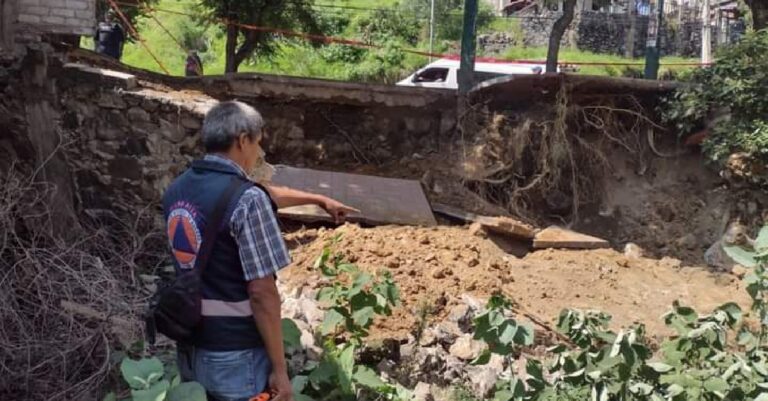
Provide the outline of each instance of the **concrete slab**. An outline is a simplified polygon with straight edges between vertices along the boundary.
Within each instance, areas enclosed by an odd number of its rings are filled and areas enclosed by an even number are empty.
[[[535,237],[533,245],[534,249],[558,248],[561,249],[590,249],[609,248],[610,244],[606,240],[572,231],[558,226],[551,226],[539,232]]]
[[[96,79],[100,80],[106,84],[121,88],[127,90],[135,89],[138,85],[136,77],[133,75],[113,70],[98,68],[76,63],[66,63],[63,67],[71,72],[79,73],[88,79]]]
[[[417,181],[305,169],[283,166],[275,166],[275,173],[272,179],[272,183],[319,194],[323,194],[360,210],[362,214],[349,216],[349,221],[374,225],[393,224],[431,226],[437,224],[420,183]],[[317,206],[302,206],[280,209],[279,215],[286,218],[309,222],[318,221],[331,221],[330,216]]]

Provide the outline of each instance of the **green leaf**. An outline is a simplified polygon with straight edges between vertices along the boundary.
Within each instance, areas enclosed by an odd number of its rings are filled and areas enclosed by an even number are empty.
[[[144,390],[131,390],[131,395],[134,401],[164,401],[166,397],[167,392],[169,388],[170,384],[167,380],[162,380],[156,383],[149,388]]]
[[[728,317],[729,323],[731,326],[741,321],[742,317],[742,311],[739,305],[733,302],[725,303],[716,309],[720,310],[726,313]]]
[[[347,345],[342,350],[338,357],[339,371],[339,387],[346,393],[351,393],[353,389],[352,384],[352,379],[354,368],[354,357],[355,347],[352,345]]]
[[[763,392],[757,397],[756,397],[754,401],[768,401],[768,392]]]
[[[486,348],[487,349],[483,350],[481,354],[470,363],[472,365],[484,365],[488,363],[489,363],[492,354],[490,350]]]
[[[646,396],[651,394],[653,390],[653,386],[650,385],[645,383],[635,383],[629,387],[629,391],[637,395]]]
[[[117,398],[115,393],[114,392],[110,392],[106,394],[102,401],[117,401]]]
[[[300,375],[292,378],[291,381],[292,389],[294,394],[300,394],[305,388],[309,381],[309,376]]]
[[[685,392],[685,389],[681,386],[677,384],[671,384],[667,389],[668,394],[673,397],[677,396]]]
[[[518,329],[517,325],[512,321],[508,320],[502,323],[501,329],[501,333],[498,338],[498,342],[505,345],[512,344],[514,343],[514,339]]]
[[[651,362],[646,364],[655,371],[659,373],[666,373],[674,369],[674,367],[670,365],[664,363],[658,362]]]
[[[388,386],[381,379],[374,370],[368,367],[364,366],[358,366],[355,370],[353,377],[354,381],[359,384],[370,389],[375,390]]]
[[[321,303],[328,305],[335,303],[337,296],[335,287],[324,287],[319,290],[316,296],[316,300]]]
[[[362,291],[366,285],[367,285],[372,281],[373,277],[367,273],[363,272],[356,275],[353,282],[348,294],[349,297],[353,297]]]
[[[737,263],[742,265],[746,267],[754,267],[757,265],[757,261],[755,259],[755,253],[746,250],[739,246],[724,246],[723,248],[727,255]]]
[[[123,377],[130,387],[135,390],[144,390],[154,383],[150,378],[155,378],[159,379],[164,374],[164,368],[162,363],[159,359],[155,358],[142,359],[137,361],[126,357],[122,362],[120,368]]]
[[[359,271],[357,265],[348,263],[343,263],[338,266],[338,270],[349,274],[353,274]]]
[[[345,321],[345,317],[334,308],[327,311],[325,315],[324,319],[321,325],[320,330],[321,334],[325,336],[335,331],[337,327]]]
[[[528,324],[523,323],[518,325],[518,328],[515,337],[514,341],[516,345],[528,346],[533,345],[535,338],[535,332],[532,326]]]
[[[760,251],[768,248],[768,225],[762,227],[758,234],[758,235],[754,242],[754,246],[755,250]]]
[[[169,391],[166,401],[207,401],[206,391],[198,382],[186,382],[180,384]]]
[[[318,387],[320,387],[325,384],[333,384],[338,374],[338,368],[334,361],[327,359],[323,359],[317,366],[316,368],[312,370],[309,376],[309,380]]]
[[[301,332],[296,324],[292,319],[285,318],[281,320],[281,327],[282,329],[284,346],[286,350],[291,349],[296,349],[301,348]]]
[[[374,308],[369,306],[367,306],[353,312],[352,317],[354,323],[365,328],[369,326],[373,319],[375,315]]]
[[[728,382],[723,379],[719,377],[712,377],[704,382],[704,388],[709,391],[716,392],[724,392],[729,389]]]

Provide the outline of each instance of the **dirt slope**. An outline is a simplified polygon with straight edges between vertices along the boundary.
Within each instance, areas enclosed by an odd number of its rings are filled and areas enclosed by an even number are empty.
[[[402,292],[403,303],[391,318],[378,322],[374,336],[403,338],[413,329],[419,307],[425,302],[437,307],[433,318],[443,318],[465,293],[482,299],[500,288],[526,310],[546,322],[552,323],[559,312],[566,307],[603,310],[613,315],[616,328],[638,321],[646,324],[650,336],[666,333],[661,317],[676,299],[706,313],[726,301],[735,301],[746,307],[749,301],[741,282],[733,275],[713,275],[704,268],[683,266],[675,259],[632,259],[612,250],[573,251],[559,250],[543,250],[518,258],[506,252],[494,241],[474,235],[464,227],[441,227],[431,228],[395,227],[361,228],[355,225],[346,225],[333,230],[299,230],[286,236],[295,262],[279,277],[291,287],[313,288],[319,286],[318,275],[311,266],[328,240],[340,232],[342,239],[336,248],[369,272],[384,268],[392,272]]]

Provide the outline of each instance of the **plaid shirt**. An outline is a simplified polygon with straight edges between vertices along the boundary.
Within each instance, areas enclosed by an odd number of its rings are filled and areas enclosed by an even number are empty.
[[[244,275],[246,281],[268,277],[290,264],[291,260],[286,246],[284,242],[268,195],[256,186],[244,192],[239,200],[231,217],[230,224],[231,234],[237,243]],[[242,176],[247,177],[246,173],[238,164],[227,158],[216,155],[206,155],[205,160],[218,162],[226,165],[238,171]]]

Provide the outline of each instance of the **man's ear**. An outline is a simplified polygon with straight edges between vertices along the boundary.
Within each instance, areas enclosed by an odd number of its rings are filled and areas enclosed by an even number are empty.
[[[239,149],[241,150],[245,148],[247,144],[248,139],[248,135],[244,133],[243,133],[238,136],[237,144]]]

